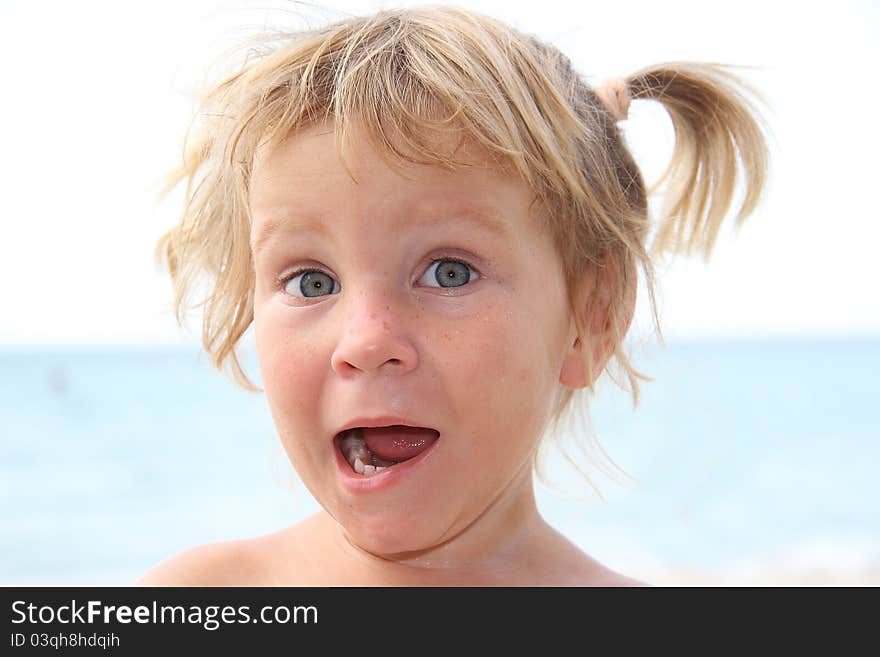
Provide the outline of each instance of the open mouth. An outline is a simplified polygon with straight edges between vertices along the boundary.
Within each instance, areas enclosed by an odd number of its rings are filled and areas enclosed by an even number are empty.
[[[354,472],[361,475],[371,476],[417,456],[429,448],[439,437],[439,432],[433,429],[400,425],[379,427],[359,427],[342,432],[335,437],[336,445]]]

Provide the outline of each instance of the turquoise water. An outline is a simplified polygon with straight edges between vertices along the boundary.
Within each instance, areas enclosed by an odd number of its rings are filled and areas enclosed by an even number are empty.
[[[634,479],[623,486],[593,470],[593,480],[606,498],[602,500],[551,458],[552,475],[565,486],[565,494],[539,487],[539,504],[547,519],[598,560],[632,575],[670,567],[717,572],[778,561],[863,566],[880,562],[880,422],[875,414],[880,406],[880,341],[776,342],[673,343],[635,353],[637,367],[657,379],[642,386],[643,398],[635,412],[623,391],[602,385],[592,407],[593,426],[606,452]],[[0,584],[128,584],[164,557],[196,544],[272,532],[318,509],[296,480],[278,443],[264,397],[241,391],[192,350],[146,350],[0,351]],[[254,356],[245,355],[246,369],[258,379]]]

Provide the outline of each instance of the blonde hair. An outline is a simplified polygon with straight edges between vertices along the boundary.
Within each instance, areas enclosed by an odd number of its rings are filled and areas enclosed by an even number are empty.
[[[439,153],[432,136],[441,133],[475,140],[503,166],[509,166],[532,188],[542,205],[544,222],[562,260],[568,295],[582,345],[590,345],[590,333],[599,332],[612,355],[603,369],[639,403],[639,380],[653,380],[634,368],[623,348],[635,298],[638,266],[643,270],[657,336],[663,341],[656,309],[653,259],[663,254],[700,252],[708,260],[741,178],[744,191],[735,216],[738,224],[754,210],[765,182],[767,150],[758,114],[744,85],[722,65],[674,62],[647,67],[622,79],[622,87],[633,100],[656,100],[667,109],[676,135],[671,162],[655,189],[663,191],[663,209],[649,248],[649,192],[616,124],[615,115],[558,49],[490,17],[451,6],[385,10],[304,31],[281,33],[252,50],[244,64],[206,92],[187,139],[182,166],[172,174],[166,191],[186,179],[186,201],[180,222],[159,239],[156,259],[166,261],[174,286],[174,311],[179,324],[189,307],[205,306],[201,342],[218,369],[229,366],[233,379],[248,390],[258,391],[241,368],[235,347],[252,322],[254,273],[250,248],[249,181],[256,148],[275,144],[304,127],[332,118],[340,145],[352,120],[362,122],[373,145],[391,167],[401,161],[427,163],[453,169],[469,166]],[[554,430],[571,403],[575,390],[561,386],[551,420]],[[591,348],[582,348],[588,391],[595,394],[596,369]],[[198,304],[187,303],[197,280],[206,275],[214,289]],[[399,150],[391,137],[399,138],[417,157]],[[596,280],[586,298],[580,295],[587,278]],[[613,373],[615,363],[624,380]]]

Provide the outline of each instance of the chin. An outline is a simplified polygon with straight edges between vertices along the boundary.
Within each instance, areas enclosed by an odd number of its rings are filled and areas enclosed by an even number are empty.
[[[397,555],[424,551],[442,542],[440,535],[443,531],[438,527],[426,526],[410,517],[404,517],[400,514],[382,513],[369,517],[348,518],[343,527],[351,542],[360,548],[374,555],[391,560]]]

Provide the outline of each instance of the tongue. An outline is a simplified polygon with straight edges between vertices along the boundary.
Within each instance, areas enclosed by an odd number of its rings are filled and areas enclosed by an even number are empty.
[[[398,462],[412,458],[428,448],[440,435],[436,430],[398,425],[383,427],[362,428],[363,436],[368,448],[378,457],[385,460]]]

